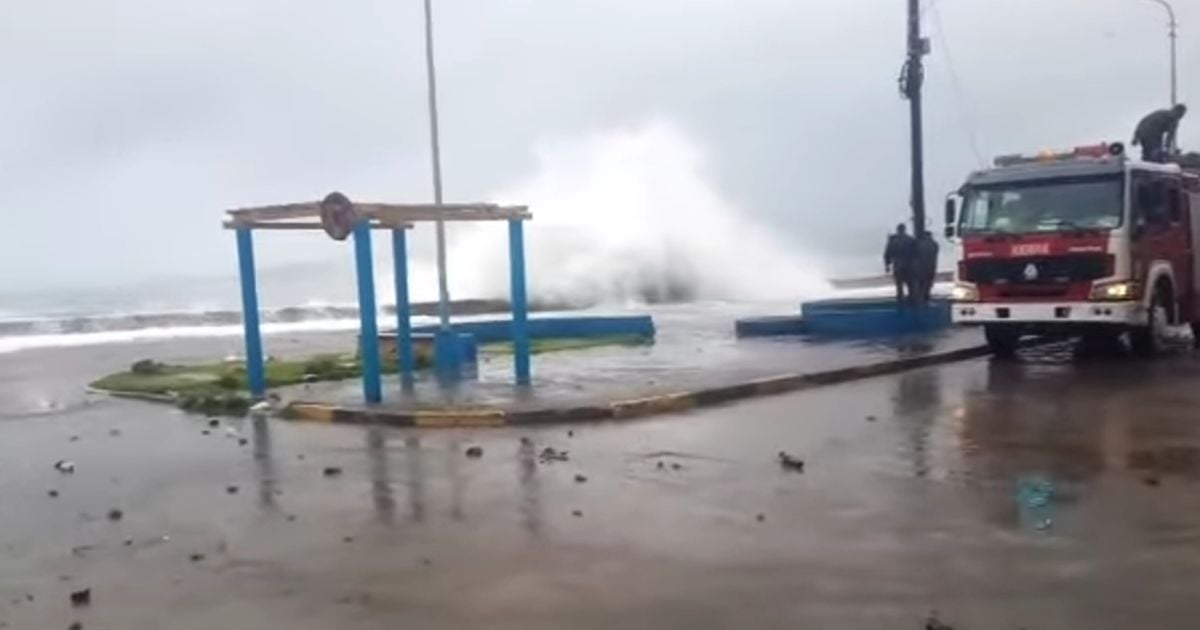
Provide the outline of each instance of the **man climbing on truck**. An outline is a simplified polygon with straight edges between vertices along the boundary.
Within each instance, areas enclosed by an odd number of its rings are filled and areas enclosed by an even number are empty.
[[[1179,123],[1188,110],[1184,104],[1177,104],[1171,108],[1157,110],[1143,117],[1137,126],[1133,138],[1133,145],[1142,147],[1142,161],[1161,163],[1166,162],[1168,157],[1174,154],[1176,149],[1176,137]]]

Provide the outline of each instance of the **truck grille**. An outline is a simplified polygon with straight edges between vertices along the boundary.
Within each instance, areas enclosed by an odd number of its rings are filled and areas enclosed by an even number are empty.
[[[1035,285],[1060,284],[1083,281],[1091,281],[1110,276],[1113,271],[1113,257],[1106,254],[1077,255],[1007,259],[990,259],[964,262],[963,279],[968,282],[983,284],[1012,284]],[[1031,264],[1036,270],[1036,276],[1031,278],[1027,273]]]

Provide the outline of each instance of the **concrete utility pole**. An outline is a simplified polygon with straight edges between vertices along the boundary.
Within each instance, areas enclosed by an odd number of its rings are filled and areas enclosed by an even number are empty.
[[[427,78],[433,186],[435,205],[440,206],[443,202],[440,157],[439,126],[438,121],[431,0],[424,0],[425,36]],[[438,309],[440,328],[444,331],[450,331],[450,313],[445,244],[445,224],[441,217],[439,207],[439,216],[436,222],[436,247],[439,293]]]
[[[926,229],[923,166],[922,98],[921,93],[924,76],[922,57],[930,52],[929,40],[921,36],[919,0],[908,0],[907,57],[900,76],[900,88],[902,94],[910,103],[911,151],[911,195],[910,199],[914,234],[918,235]]]
[[[1172,107],[1178,103],[1177,84],[1177,35],[1178,25],[1173,7],[1167,0],[1150,0],[1166,8],[1168,15],[1168,36],[1170,44],[1170,99]]]

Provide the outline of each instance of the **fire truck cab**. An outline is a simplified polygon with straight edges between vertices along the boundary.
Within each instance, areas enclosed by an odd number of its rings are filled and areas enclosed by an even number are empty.
[[[1024,334],[1078,335],[1109,339],[1127,336],[1130,346],[1141,355],[1159,352],[1172,326],[1192,324],[1194,332],[1200,323],[1200,172],[1172,164],[1149,163],[1129,158],[1120,143],[1078,147],[1068,152],[997,157],[994,167],[974,172],[946,204],[946,236],[956,241],[957,264],[951,317],[958,324],[983,325],[988,343],[997,355],[1012,355]]]

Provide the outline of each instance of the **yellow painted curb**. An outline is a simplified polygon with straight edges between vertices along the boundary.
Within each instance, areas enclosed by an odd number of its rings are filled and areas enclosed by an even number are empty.
[[[484,410],[440,410],[420,411],[412,412],[413,426],[431,428],[464,427],[497,427],[506,425],[506,414],[503,410],[491,409]]]
[[[296,403],[289,406],[288,410],[295,418],[300,419],[318,422],[333,422],[335,416],[336,408],[328,405],[318,404]]]
[[[678,393],[617,402],[611,405],[612,413],[615,418],[627,418],[688,410],[696,406],[696,398],[694,394],[688,393]]]

